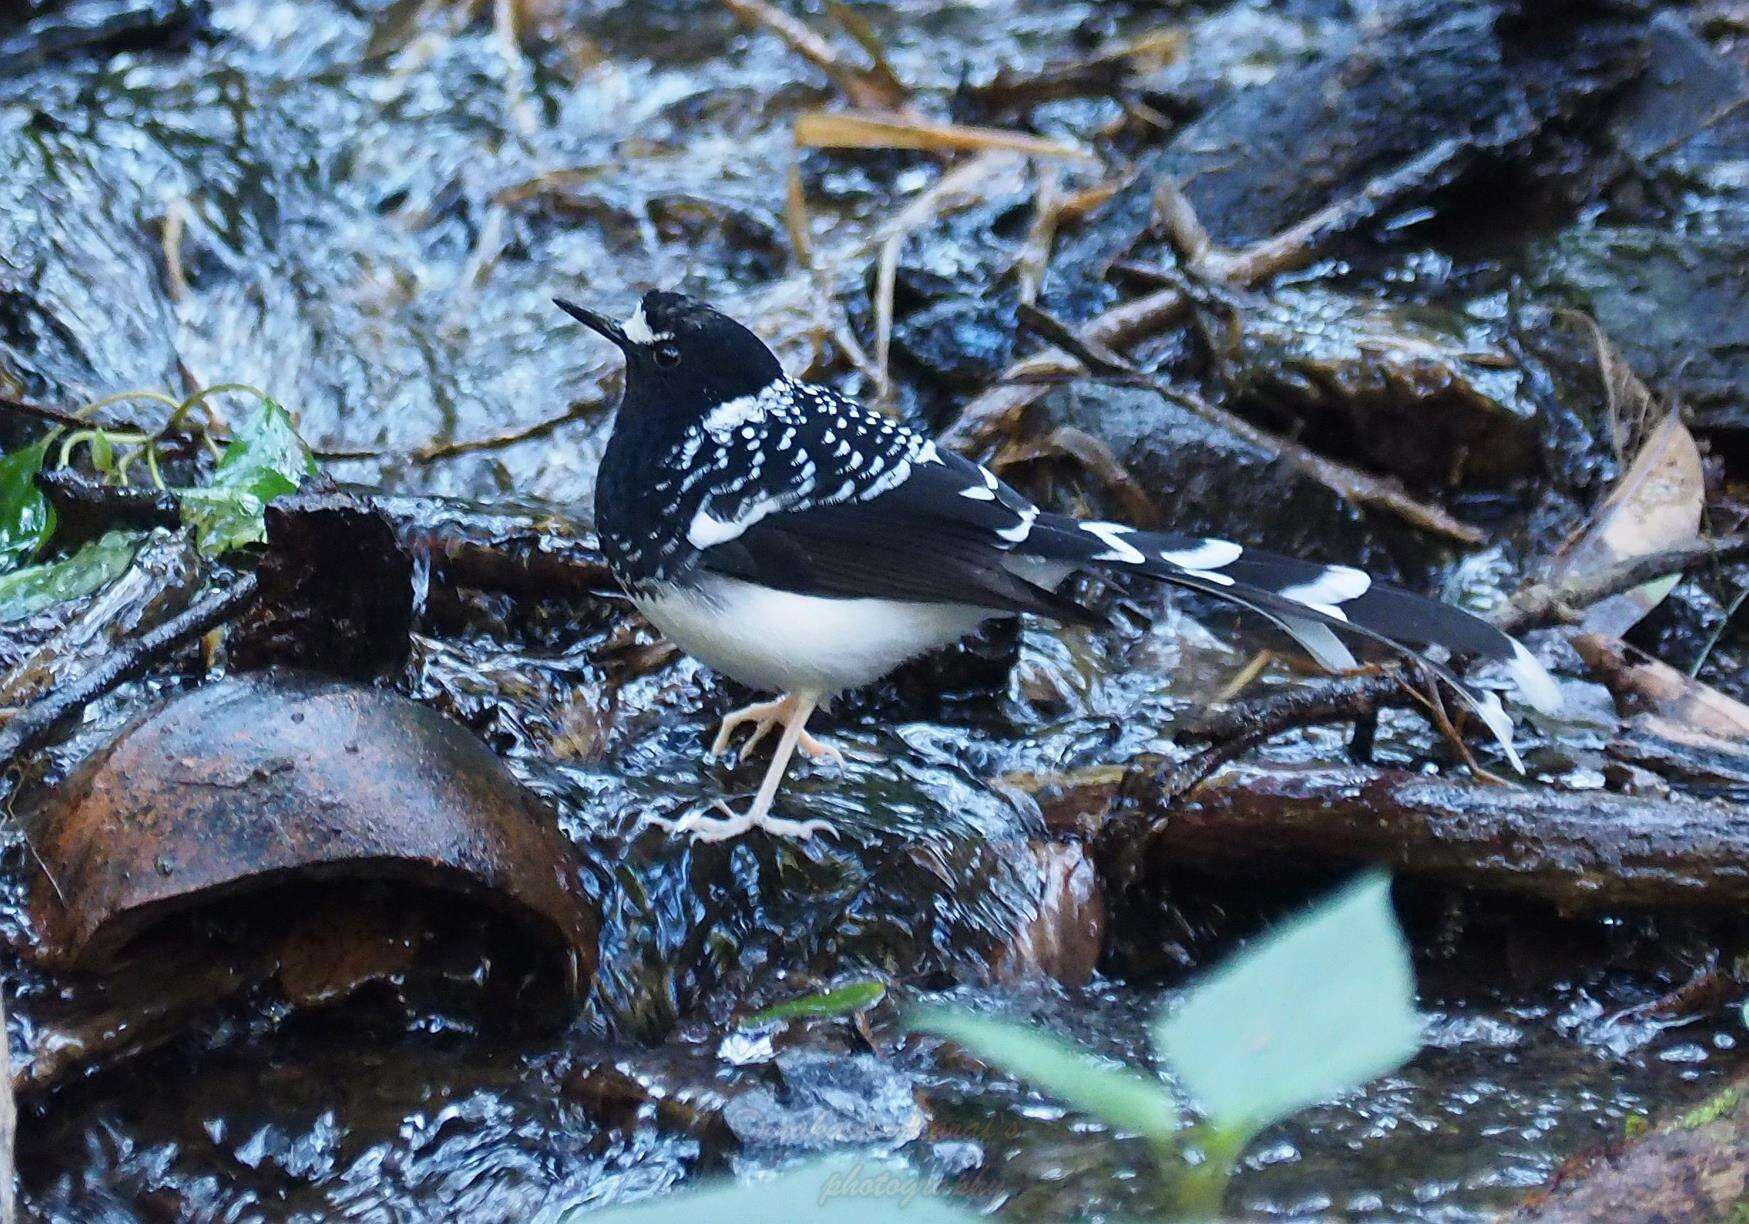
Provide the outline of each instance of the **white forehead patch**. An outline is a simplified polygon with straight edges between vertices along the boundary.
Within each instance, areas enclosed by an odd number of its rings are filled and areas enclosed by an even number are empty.
[[[646,319],[642,302],[621,325],[626,336],[634,343],[642,345],[649,345],[673,338],[671,332],[656,332],[652,330]]]

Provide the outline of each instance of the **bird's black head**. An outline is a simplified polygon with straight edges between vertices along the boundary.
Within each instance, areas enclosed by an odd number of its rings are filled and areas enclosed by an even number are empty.
[[[655,411],[692,418],[724,402],[759,391],[783,375],[779,361],[753,332],[709,305],[671,291],[650,291],[623,324],[559,298],[555,303],[581,322],[616,344],[625,355],[627,363],[625,398],[621,414]]]

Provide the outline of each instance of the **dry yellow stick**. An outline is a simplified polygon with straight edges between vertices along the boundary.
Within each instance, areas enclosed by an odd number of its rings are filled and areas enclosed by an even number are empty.
[[[1062,173],[1059,168],[1040,165],[1037,172],[1037,189],[1034,214],[1029,230],[1015,265],[1015,273],[1021,302],[1029,304],[1036,303],[1046,272],[1064,202]]]
[[[1004,151],[989,151],[949,171],[877,229],[878,255],[874,306],[876,333],[875,352],[878,394],[885,398],[890,382],[888,362],[893,321],[897,263],[904,241],[914,231],[938,217],[994,195],[1004,189],[1003,176],[1011,176],[1018,185],[1021,163],[1014,154]]]
[[[823,38],[803,23],[762,0],[721,0],[725,7],[746,24],[768,30],[784,40],[792,49],[827,75],[854,106],[881,109],[899,106],[908,100],[902,86],[896,90],[878,74],[849,63]]]
[[[821,148],[891,148],[941,152],[1005,150],[1028,155],[1090,161],[1097,160],[1091,152],[1066,143],[1003,129],[941,123],[896,113],[811,111],[797,117],[794,135],[798,145]]]

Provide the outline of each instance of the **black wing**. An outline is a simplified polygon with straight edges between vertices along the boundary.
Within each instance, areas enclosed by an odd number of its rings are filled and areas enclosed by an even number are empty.
[[[710,571],[793,592],[835,598],[880,598],[969,605],[1007,612],[1033,612],[1074,623],[1103,625],[1095,613],[1016,572],[1016,545],[1023,542],[1039,511],[981,467],[953,454],[937,455],[931,447],[899,484],[869,499],[803,507],[766,516],[733,539],[702,551],[699,562]]]

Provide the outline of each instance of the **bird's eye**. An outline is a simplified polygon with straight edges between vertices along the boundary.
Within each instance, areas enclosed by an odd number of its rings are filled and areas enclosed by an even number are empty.
[[[659,365],[671,367],[678,364],[681,358],[680,349],[672,343],[666,343],[658,346],[654,351],[655,360]]]

